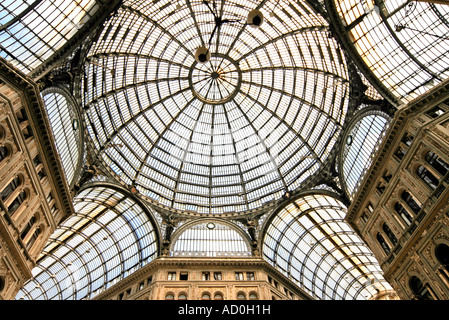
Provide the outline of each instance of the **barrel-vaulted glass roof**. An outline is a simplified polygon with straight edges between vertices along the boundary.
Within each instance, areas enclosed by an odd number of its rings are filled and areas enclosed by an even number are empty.
[[[55,299],[79,300],[92,297],[111,286],[156,258],[159,250],[157,231],[146,211],[137,203],[126,195],[117,190],[104,187],[89,187],[76,196],[74,203],[76,214],[70,217],[60,225],[50,238],[42,252],[37,265],[32,271],[33,276],[16,295],[16,299],[44,300]]]
[[[106,24],[90,50],[85,65],[83,106],[88,109],[87,129],[96,153],[124,183],[136,186],[142,195],[170,208],[209,214],[246,211],[281,197],[286,191],[295,189],[308,177],[317,171],[327,158],[336,141],[346,115],[348,104],[348,76],[345,60],[335,40],[328,36],[328,23],[303,1],[168,1],[135,1],[125,1],[116,14]],[[258,8],[263,15],[263,23],[257,28],[247,23],[248,14]],[[194,55],[199,47],[207,48],[211,59],[204,63],[197,62]]]
[[[263,241],[263,256],[266,260],[316,298],[326,300],[343,300],[368,299],[380,292],[391,290],[391,286],[384,280],[381,269],[374,255],[344,219],[347,208],[339,201],[328,195],[322,194],[306,195],[297,199],[280,210],[269,223]]]
[[[433,86],[448,78],[449,72],[449,21],[449,8],[447,4],[439,4],[433,1],[383,0],[336,0],[334,3],[349,36],[356,50],[366,64],[387,89],[399,100],[406,102],[425,92]]]

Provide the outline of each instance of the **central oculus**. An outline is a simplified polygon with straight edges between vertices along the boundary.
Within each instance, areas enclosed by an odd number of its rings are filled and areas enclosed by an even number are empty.
[[[234,98],[240,89],[241,81],[241,71],[238,65],[233,59],[221,54],[211,54],[211,57],[209,61],[204,63],[199,63],[195,61],[190,70],[189,77],[190,87],[195,97],[205,103],[212,104],[222,104]]]

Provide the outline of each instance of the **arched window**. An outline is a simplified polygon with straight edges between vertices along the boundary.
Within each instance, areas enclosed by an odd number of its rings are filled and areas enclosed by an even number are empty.
[[[409,283],[411,289],[414,294],[416,299],[419,300],[434,300],[429,291],[418,277],[414,276],[412,276]]]
[[[425,160],[437,171],[443,176],[449,171],[449,164],[444,161],[440,158],[434,153],[430,151],[425,155]]]
[[[5,285],[5,280],[3,276],[0,276],[0,292],[4,289]]]
[[[178,300],[187,300],[187,295],[183,293],[182,293],[178,295]]]
[[[227,256],[231,255],[242,256],[242,255],[249,256],[251,255],[251,248],[248,240],[244,238],[243,234],[236,229],[228,225],[214,221],[215,222],[206,221],[192,225],[181,231],[179,235],[173,243],[172,252],[174,256],[181,254],[194,256],[199,254],[211,257]]]
[[[246,295],[243,293],[241,292],[237,294],[237,300],[246,300]]]
[[[31,229],[35,223],[37,219],[36,220],[36,216],[33,216],[26,225],[21,233],[21,238],[22,240],[26,237],[28,233]]]
[[[26,245],[27,250],[30,250],[37,239],[41,233],[41,229],[38,227],[34,232],[32,236],[29,240],[27,244]]]
[[[214,296],[214,300],[223,300],[223,295],[220,293],[216,293]]]
[[[376,237],[379,243],[386,254],[389,255],[391,251],[391,249],[387,242],[385,240],[383,236],[379,233],[378,233]]]
[[[406,223],[408,225],[410,225],[413,219],[408,212],[402,205],[401,203],[397,202],[395,205],[395,209],[397,212],[402,218]]]
[[[252,292],[249,294],[249,300],[258,300],[258,295],[256,293]]]
[[[423,166],[419,166],[417,170],[417,174],[430,188],[434,190],[437,186],[439,182],[439,179]]]
[[[211,300],[211,297],[209,293],[203,293],[201,297],[202,300]]]
[[[396,237],[393,233],[389,227],[385,222],[383,225],[383,230],[391,242],[394,247],[398,242]]]
[[[1,195],[1,200],[4,201],[12,194],[14,190],[16,190],[19,185],[20,187],[21,181],[21,180],[19,176],[17,176],[2,190]]]
[[[9,153],[9,148],[8,148],[5,146],[0,146],[0,162],[4,160],[6,158],[7,158],[10,152]]]
[[[402,191],[401,197],[407,204],[410,208],[416,214],[418,214],[421,209],[421,207],[418,203],[409,192],[405,191],[403,193]]]
[[[27,198],[27,193],[24,191],[22,191],[14,200],[8,207],[9,214],[12,216],[13,214]]]
[[[170,293],[165,296],[165,300],[174,300],[174,295]]]
[[[60,88],[54,87],[50,87],[41,92],[49,120],[51,130],[55,139],[55,145],[61,160],[63,171],[70,186],[74,182],[75,176],[81,165],[82,160],[81,135],[81,131],[78,126],[78,119],[75,110],[75,104],[69,92]]]
[[[449,246],[445,244],[440,244],[436,247],[435,252],[435,254],[438,260],[444,268],[448,271],[449,271]]]

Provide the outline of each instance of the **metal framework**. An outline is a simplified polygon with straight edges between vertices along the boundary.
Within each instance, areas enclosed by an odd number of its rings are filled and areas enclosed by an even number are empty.
[[[341,182],[350,199],[353,199],[364,176],[366,171],[370,166],[378,148],[383,139],[387,129],[389,128],[390,116],[377,108],[367,107],[355,115],[350,124],[343,137],[343,144],[341,147],[339,162],[340,172],[342,176]]]
[[[193,257],[200,256],[215,257],[252,256],[250,240],[246,233],[241,229],[225,220],[211,219],[201,219],[187,224],[174,233],[170,253],[173,256],[188,256]]]
[[[189,1],[185,3],[162,1],[149,5],[136,1],[126,1],[115,16],[109,20],[98,40],[90,50],[85,67],[85,84],[84,107],[89,108],[87,128],[98,155],[124,183],[135,185],[142,195],[170,208],[206,214],[241,213],[261,207],[265,203],[279,199],[286,191],[295,189],[308,177],[318,170],[333,148],[346,114],[349,92],[346,65],[335,41],[327,36],[327,22],[302,3],[267,1],[262,4],[236,1],[216,2],[217,12],[230,19],[245,20],[250,9],[259,6],[267,18],[259,29],[239,22],[225,24],[211,37],[214,26],[214,16],[202,1]],[[194,58],[195,50],[210,40],[211,60],[204,64],[197,63]]]
[[[266,229],[264,233],[262,250],[264,258],[292,280],[318,299],[328,300],[357,299],[365,299],[375,295],[377,291],[391,290],[390,285],[382,278],[382,271],[377,261],[370,250],[345,221],[346,207],[332,196],[317,193],[302,196],[279,210],[266,224]]]
[[[68,0],[45,1],[39,0],[33,1],[22,0],[18,1],[12,0],[5,0],[0,3],[0,37],[1,41],[0,50],[0,56],[14,63],[15,66],[25,73],[29,73],[38,67],[60,49],[97,11],[100,6],[95,0],[84,0],[75,2]]]
[[[412,8],[405,0],[385,1],[327,0],[323,1],[227,0],[205,2],[200,0],[54,1],[7,1],[0,3],[0,54],[35,81],[43,79],[49,70],[82,46],[80,64],[80,83],[72,83],[82,107],[86,142],[89,147],[89,165],[100,164],[121,184],[136,188],[137,194],[161,212],[157,222],[132,192],[105,186],[82,187],[74,202],[77,214],[67,219],[51,237],[30,280],[17,295],[17,299],[89,299],[161,254],[159,229],[164,218],[182,213],[202,218],[177,227],[174,233],[166,233],[172,255],[251,255],[258,240],[263,258],[318,299],[366,299],[383,290],[390,290],[373,255],[344,220],[347,208],[329,194],[330,187],[322,185],[312,193],[293,199],[308,180],[326,183],[320,172],[337,179],[335,158],[338,153],[340,181],[334,184],[352,197],[387,127],[388,116],[380,111],[363,110],[352,115],[362,101],[380,102],[380,94],[395,105],[425,91],[427,87],[446,78],[448,71],[448,7],[433,3],[414,3]],[[69,99],[58,91],[46,90],[43,97],[67,179],[72,183],[79,175],[82,145],[73,143],[78,133],[74,134]],[[354,97],[347,59],[354,60],[363,74],[360,78],[367,89],[364,95]],[[264,14],[264,22],[258,29],[245,22],[249,11],[256,8]],[[244,225],[257,209],[263,214],[264,227]],[[211,60],[200,64],[195,58],[196,48],[206,45]],[[283,204],[269,214],[265,204]],[[229,217],[240,220],[241,228],[228,221]],[[217,27],[216,16],[229,21]],[[113,16],[107,16],[120,4]]]
[[[383,85],[394,95],[398,102],[407,102],[425,92],[434,85],[446,79],[449,73],[449,64],[446,58],[449,53],[449,39],[448,35],[449,27],[449,9],[447,5],[434,3],[404,0],[386,1],[379,0],[371,1],[341,0],[327,6],[330,11],[336,11],[339,18],[337,23],[345,29],[341,36],[346,39],[355,50],[355,54],[362,58],[365,64]]]
[[[97,186],[84,189],[74,200],[76,213],[65,221],[52,235],[42,253],[37,266],[32,271],[34,277],[26,283],[17,295],[17,299],[30,299],[35,300],[62,299],[77,300],[91,298],[97,294],[153,260],[157,257],[159,249],[157,230],[148,216],[148,210],[140,206],[127,195],[117,190],[106,187]]]

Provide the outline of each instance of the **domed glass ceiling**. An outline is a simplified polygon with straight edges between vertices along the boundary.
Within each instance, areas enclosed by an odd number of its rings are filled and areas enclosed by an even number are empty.
[[[260,208],[262,204],[279,198],[288,190],[293,190],[320,168],[336,141],[346,114],[348,102],[348,76],[344,59],[334,39],[328,37],[327,23],[304,2],[256,1],[161,1],[126,1],[107,23],[90,49],[85,67],[83,105],[88,108],[87,127],[94,149],[111,170],[126,184],[135,185],[141,194],[167,207],[186,211],[217,214]],[[263,15],[263,25],[255,27],[246,23],[249,12],[257,8]],[[195,51],[205,46],[210,52],[210,60],[204,63],[195,61]]]

